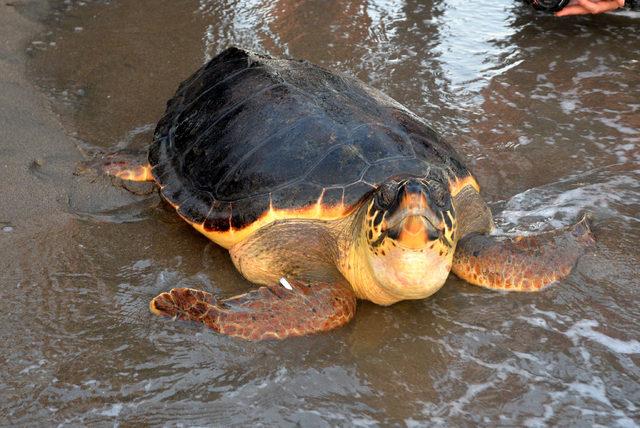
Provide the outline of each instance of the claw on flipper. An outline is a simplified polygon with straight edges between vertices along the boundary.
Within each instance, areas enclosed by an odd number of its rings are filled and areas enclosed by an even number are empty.
[[[209,293],[198,290],[186,288],[176,288],[168,292],[162,293],[153,299],[149,305],[151,312],[157,315],[170,317],[183,320],[198,319],[208,312],[208,308],[214,301],[213,296]]]
[[[452,270],[460,278],[470,283],[488,288],[516,291],[538,291],[555,282],[568,276],[582,254],[596,244],[590,225],[590,216],[586,213],[579,222],[569,227],[533,235],[512,237],[471,234],[460,241],[456,250]]]

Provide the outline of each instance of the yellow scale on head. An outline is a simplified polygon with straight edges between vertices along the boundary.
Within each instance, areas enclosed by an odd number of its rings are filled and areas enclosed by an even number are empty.
[[[386,213],[381,212],[374,208],[374,203],[373,198],[368,205],[367,209],[366,224],[369,226],[367,232],[367,236],[370,243],[375,242],[379,238],[382,233],[383,227],[385,220]],[[372,245],[372,248],[376,254],[384,255],[384,248],[378,248]],[[376,226],[375,220],[378,215],[382,217]]]

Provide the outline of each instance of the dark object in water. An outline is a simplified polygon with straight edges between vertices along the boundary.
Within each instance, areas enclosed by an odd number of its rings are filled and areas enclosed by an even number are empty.
[[[564,8],[568,4],[570,0],[530,0],[533,7],[539,10],[551,12],[556,12]]]

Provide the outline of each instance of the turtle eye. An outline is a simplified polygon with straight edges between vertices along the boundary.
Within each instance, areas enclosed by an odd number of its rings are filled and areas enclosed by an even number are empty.
[[[429,194],[430,198],[437,206],[442,208],[447,206],[450,199],[448,190],[439,182],[431,182],[429,188]]]
[[[382,208],[388,208],[392,205],[396,198],[397,194],[397,183],[393,182],[388,182],[380,186],[376,195],[375,200],[377,205]]]

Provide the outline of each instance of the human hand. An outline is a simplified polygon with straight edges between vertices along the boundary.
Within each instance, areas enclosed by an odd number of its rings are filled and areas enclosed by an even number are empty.
[[[624,6],[626,0],[571,0],[567,6],[554,14],[559,17],[572,15],[593,14],[597,14],[615,10]]]

